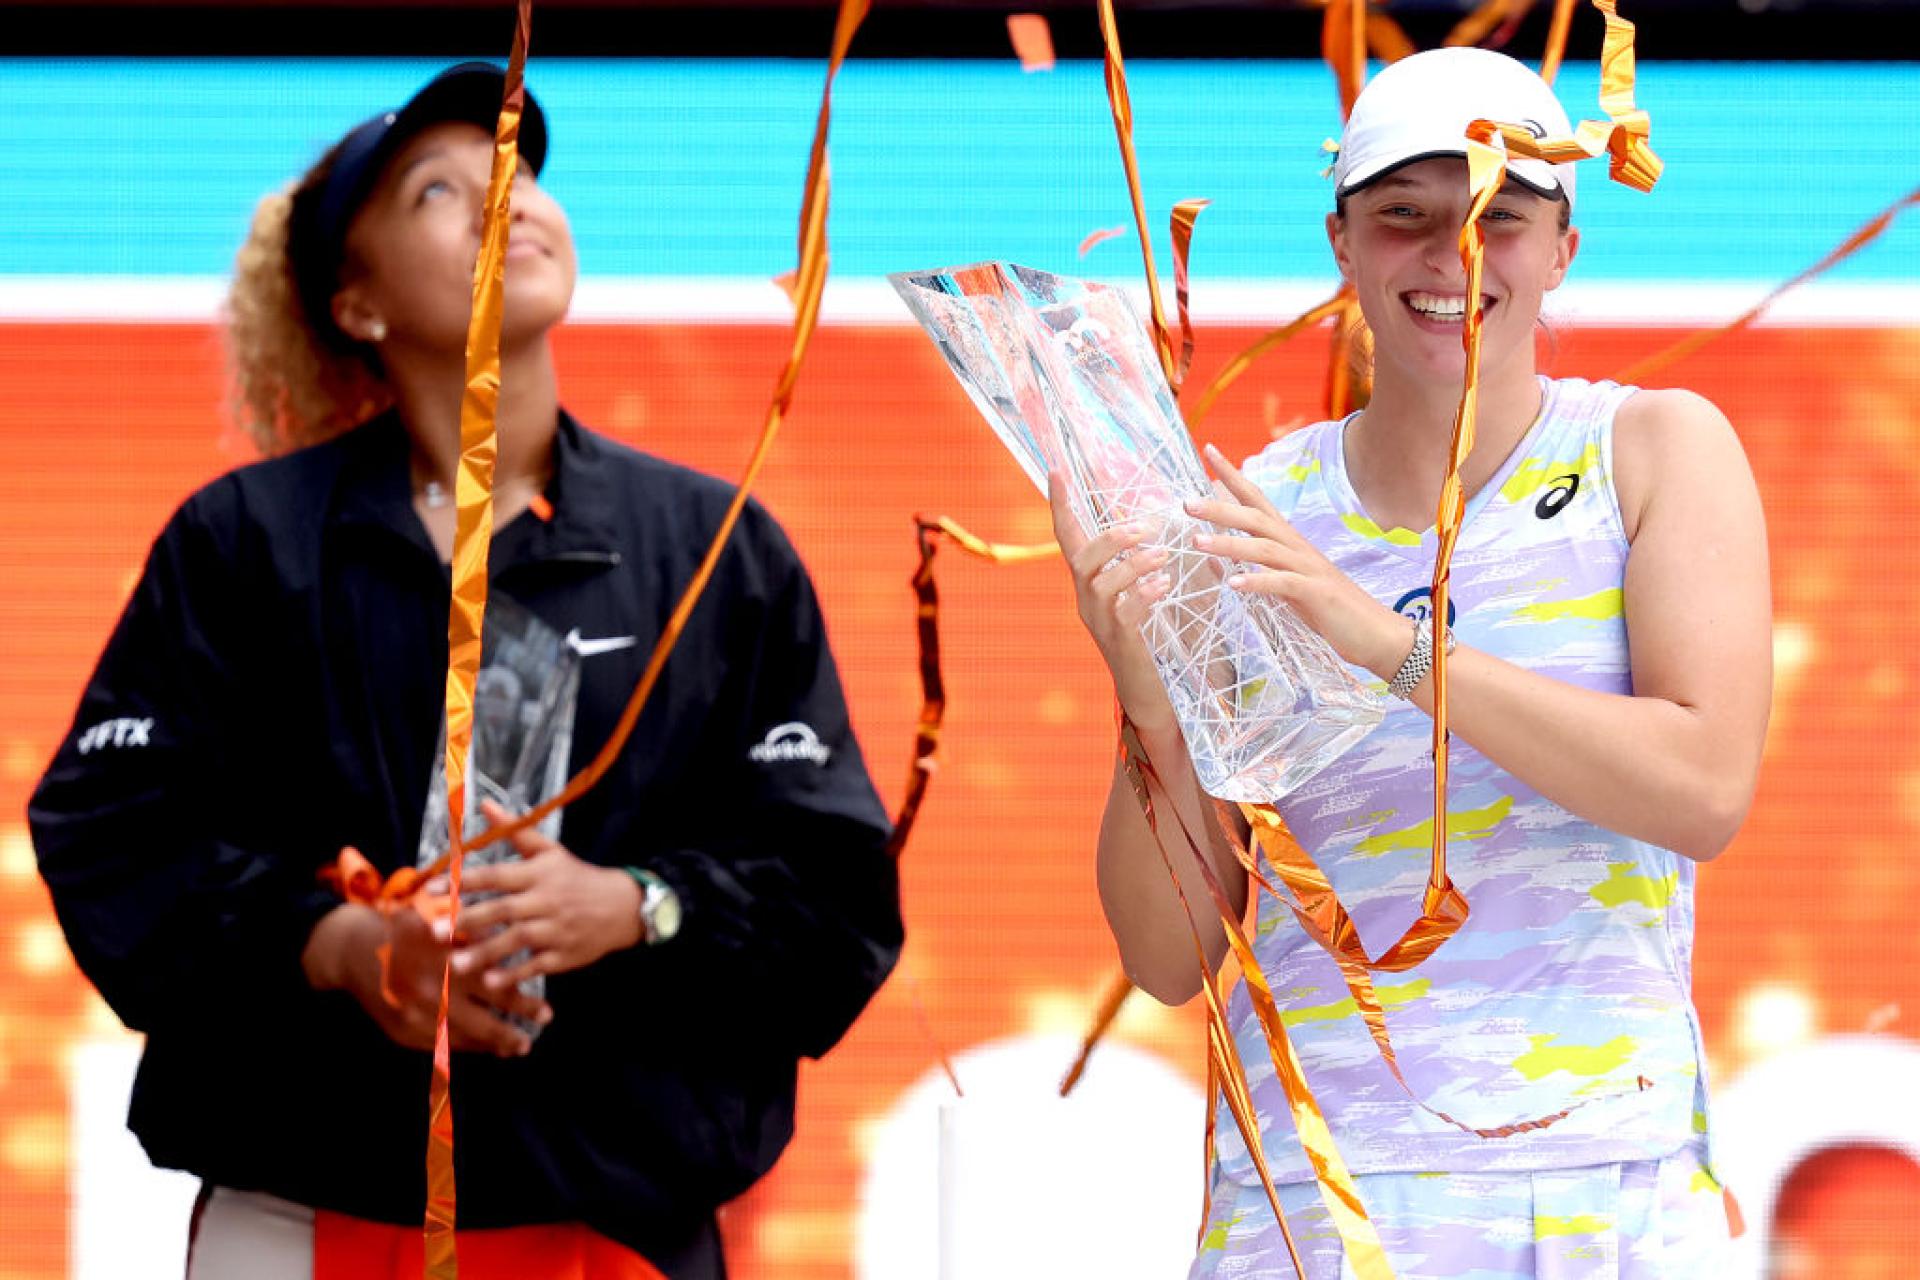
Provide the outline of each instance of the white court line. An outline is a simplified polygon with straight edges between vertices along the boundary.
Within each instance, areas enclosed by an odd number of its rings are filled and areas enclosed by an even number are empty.
[[[208,322],[218,317],[227,283],[218,277],[0,276],[0,322]],[[791,318],[791,305],[773,282],[738,278],[622,277],[582,280],[570,316],[575,323],[785,324]],[[1697,327],[1729,321],[1763,297],[1773,283],[1681,282],[1574,282],[1548,297],[1547,319],[1568,324]],[[1813,283],[1791,291],[1775,303],[1760,323],[1773,326],[1831,326],[1920,327],[1920,282]],[[1202,277],[1193,284],[1193,313],[1197,324],[1283,324],[1331,293],[1332,281],[1258,280],[1209,281]],[[911,319],[885,279],[849,278],[829,282],[823,302],[821,322],[831,325],[908,325]],[[1120,280],[1141,302],[1145,292],[1131,279]]]

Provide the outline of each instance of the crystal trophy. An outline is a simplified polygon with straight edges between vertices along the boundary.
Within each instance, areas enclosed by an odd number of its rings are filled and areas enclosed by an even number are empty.
[[[1268,596],[1242,593],[1224,585],[1235,564],[1193,547],[1194,535],[1221,531],[1184,513],[1184,502],[1213,493],[1142,323],[1121,290],[1001,262],[890,275],[889,279],[1000,438],[1043,493],[1049,471],[1064,475],[1073,514],[1091,535],[1124,521],[1141,521],[1151,531],[1145,545],[1167,548],[1172,589],[1152,609],[1142,629],[1178,718],[1200,783],[1211,795],[1234,802],[1274,801],[1292,790],[1367,734],[1381,720],[1385,707],[1290,607]]]
[[[477,674],[463,831],[477,833],[488,824],[479,806],[490,799],[512,814],[522,813],[558,793],[568,779],[574,719],[580,680],[580,656],[566,638],[496,589],[488,596],[483,627],[482,662]],[[417,865],[427,867],[446,851],[449,841],[447,788],[444,767],[445,727],[444,716],[423,818]],[[490,865],[519,857],[509,840],[468,851],[467,867]],[[558,839],[563,813],[556,809],[534,828],[549,838]],[[545,979],[538,974],[518,984],[522,995],[543,998]],[[540,1030],[530,1020],[508,1014],[508,1020],[531,1038]],[[468,892],[462,895],[463,908],[498,895]],[[523,949],[503,962],[509,967],[525,962],[529,953]]]

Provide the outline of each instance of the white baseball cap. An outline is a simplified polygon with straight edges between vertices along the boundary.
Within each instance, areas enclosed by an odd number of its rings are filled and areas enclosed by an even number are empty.
[[[1549,85],[1523,63],[1502,53],[1474,47],[1447,47],[1414,54],[1388,65],[1365,85],[1348,119],[1334,168],[1336,190],[1342,197],[1402,166],[1426,158],[1466,155],[1468,125],[1477,118],[1520,126],[1540,137],[1563,137],[1573,132],[1568,116]],[[1571,207],[1575,189],[1575,165],[1511,158],[1507,170],[1513,178],[1544,197],[1563,190]]]

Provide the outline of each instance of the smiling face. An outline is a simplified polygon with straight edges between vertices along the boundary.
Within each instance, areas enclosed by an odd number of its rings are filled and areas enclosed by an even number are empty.
[[[473,274],[480,247],[483,208],[494,152],[493,136],[474,124],[448,122],[426,128],[398,151],[355,216],[347,237],[347,262],[332,306],[335,319],[346,333],[366,341],[383,332],[379,346],[390,357],[402,348],[441,355],[463,352],[471,304]],[[576,282],[577,264],[570,228],[561,207],[539,187],[524,160],[513,187],[506,268],[503,345],[509,348],[543,335],[564,317]]]
[[[1439,156],[1410,164],[1346,196],[1344,214],[1329,215],[1327,231],[1343,277],[1352,284],[1375,343],[1377,372],[1391,366],[1420,379],[1461,383],[1465,365],[1461,338],[1466,308],[1465,273],[1456,242],[1470,203],[1465,159]],[[1492,368],[1523,354],[1531,367],[1532,331],[1544,293],[1559,286],[1578,248],[1578,232],[1561,226],[1564,205],[1510,181],[1481,218],[1486,244],[1481,285],[1483,363]]]

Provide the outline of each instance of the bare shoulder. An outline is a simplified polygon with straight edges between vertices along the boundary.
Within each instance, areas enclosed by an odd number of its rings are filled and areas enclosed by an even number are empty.
[[[1754,483],[1739,436],[1724,413],[1709,399],[1684,389],[1639,390],[1622,403],[1614,419],[1614,482],[1630,542],[1646,514],[1664,492],[1686,492],[1692,501],[1733,490],[1741,501],[1754,493]]]

